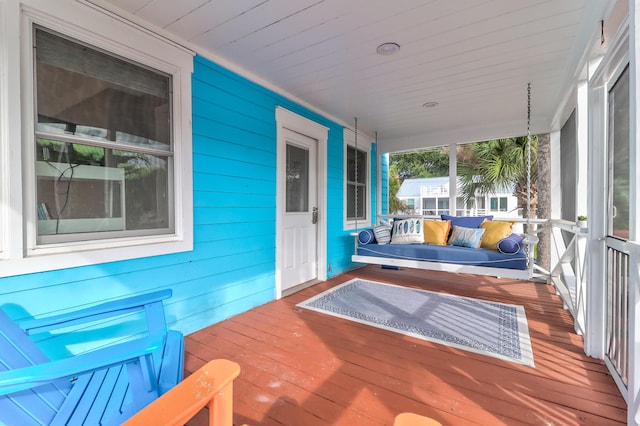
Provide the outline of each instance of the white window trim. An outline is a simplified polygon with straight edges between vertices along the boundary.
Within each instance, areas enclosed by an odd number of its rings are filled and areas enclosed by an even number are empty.
[[[344,148],[343,153],[344,157],[343,168],[344,183],[343,190],[343,224],[344,230],[353,230],[357,228],[367,227],[371,225],[371,206],[372,202],[371,197],[371,162],[371,146],[374,139],[358,131],[357,149],[363,151],[367,154],[367,171],[366,192],[367,196],[366,211],[365,219],[351,220],[347,220],[347,150],[348,146],[356,148],[355,131],[345,127],[343,131]]]
[[[0,117],[0,124],[7,123],[0,131],[0,159],[7,172],[2,181],[12,180],[0,192],[3,201],[7,201],[8,210],[1,213],[3,227],[12,232],[2,240],[0,277],[188,251],[193,249],[192,141],[191,118],[191,74],[193,70],[193,53],[129,22],[78,2],[52,2],[45,0],[24,0],[19,5],[9,1],[2,23],[17,22],[6,26],[4,34],[0,33],[0,40],[5,42],[8,53],[0,58],[9,76],[2,82],[10,88],[22,88],[2,95],[1,103],[22,107],[10,117]],[[36,238],[34,135],[34,93],[32,37],[34,23],[107,51],[171,75],[173,80],[174,189],[175,232],[171,234],[98,240],[83,242],[37,245]],[[20,40],[20,46],[10,44],[14,40]],[[18,56],[21,61],[10,61]],[[18,196],[13,188],[23,194]]]
[[[1,96],[8,93],[8,66],[10,53],[8,47],[8,41],[7,37],[8,29],[7,8],[6,2],[0,2],[0,170],[8,170],[9,164],[7,160],[7,155],[9,154],[8,145],[9,138],[7,123],[9,123],[10,107],[9,109],[8,95]],[[8,195],[10,188],[10,184],[9,179],[4,178],[0,180],[0,260],[7,257],[6,249],[8,241],[7,235],[9,230],[7,217],[9,213],[8,205],[9,205]]]

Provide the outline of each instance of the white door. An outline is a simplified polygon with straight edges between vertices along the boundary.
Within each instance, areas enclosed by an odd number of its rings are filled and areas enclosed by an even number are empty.
[[[317,140],[310,138],[284,128],[285,152],[286,152],[283,201],[281,236],[281,288],[285,290],[318,277],[317,242],[318,237],[317,232],[318,212],[317,205]]]
[[[607,235],[606,239],[607,253],[606,355],[605,361],[617,383],[627,385],[629,370],[629,277],[630,269],[628,252],[625,248],[625,243],[629,239],[630,221],[630,127],[629,68],[626,67],[608,93],[608,184],[606,213],[607,221]]]

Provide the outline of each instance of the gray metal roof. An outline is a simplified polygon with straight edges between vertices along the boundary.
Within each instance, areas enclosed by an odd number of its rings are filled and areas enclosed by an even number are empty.
[[[439,186],[448,184],[449,180],[449,177],[434,177],[430,178],[419,178],[405,179],[400,187],[396,196],[399,197],[418,197],[420,194],[420,188],[427,186]]]

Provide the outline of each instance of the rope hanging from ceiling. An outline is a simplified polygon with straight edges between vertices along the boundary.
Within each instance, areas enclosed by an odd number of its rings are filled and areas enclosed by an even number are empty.
[[[528,83],[527,88],[527,195],[526,218],[526,228],[524,237],[524,241],[531,244],[536,244],[540,239],[532,232],[531,225],[531,165],[532,167],[531,155],[531,83]],[[527,255],[527,259],[531,258]]]

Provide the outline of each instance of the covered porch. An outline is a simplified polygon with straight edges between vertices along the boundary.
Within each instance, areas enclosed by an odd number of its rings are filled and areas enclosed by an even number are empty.
[[[398,413],[409,411],[430,417],[446,425],[605,425],[626,424],[626,404],[603,361],[584,355],[583,339],[575,333],[573,319],[553,287],[542,283],[408,269],[390,270],[371,265],[341,275],[292,295],[256,308],[186,336],[185,368],[188,375],[213,358],[227,358],[240,363],[242,373],[234,384],[234,424],[376,425],[391,424]],[[525,306],[536,365],[532,368],[383,330],[299,308],[296,304],[325,290],[356,277],[428,290]],[[206,413],[202,412],[190,424],[206,424]]]
[[[186,335],[185,373],[189,374],[215,357],[238,361],[243,371],[235,383],[234,424],[390,424],[399,412],[410,411],[433,418],[444,425],[493,424],[587,425],[638,424],[640,413],[640,334],[637,329],[640,295],[638,100],[638,0],[505,2],[501,1],[393,2],[277,1],[61,0],[0,0],[0,185],[0,306],[19,322],[158,290],[171,289],[174,297],[164,306],[169,327]],[[451,148],[449,183],[455,189],[456,145],[529,133],[549,136],[549,214],[538,219],[550,223],[553,245],[547,283],[408,269],[393,271],[352,263],[353,233],[389,214],[389,153],[443,146]],[[295,304],[354,277],[525,306],[537,368],[518,365],[303,310]],[[51,84],[35,77],[60,74],[67,64],[52,63],[46,49],[33,49],[39,36],[61,52],[96,51],[109,63],[122,61],[151,73],[143,81],[163,77],[163,103],[148,123],[170,116],[170,127],[143,143],[131,142],[156,126],[145,124],[130,134],[128,120],[98,123],[95,118],[132,116],[115,104],[103,104],[95,89],[68,99],[54,109],[75,114],[55,117],[44,96]],[[85,195],[69,230],[60,227],[70,190],[64,192],[58,213],[48,214],[45,180],[72,176],[100,183],[105,200],[120,200],[120,208],[109,202],[95,218]],[[291,212],[288,205],[289,150],[304,159],[308,175]],[[148,84],[133,85],[123,75],[75,70],[88,80],[117,84],[123,93],[146,93]],[[306,213],[307,241],[289,239],[288,214]],[[64,351],[80,355],[111,334],[98,330]],[[147,159],[145,172],[109,179],[110,174],[145,162],[120,156],[125,149]],[[289,254],[306,252],[310,260],[287,276],[282,273]],[[125,202],[137,199],[135,190],[154,196],[141,215]],[[308,281],[320,283],[285,297],[286,291]],[[589,227],[578,231],[575,218],[586,213]],[[66,93],[77,93],[78,80],[69,77]],[[49,162],[61,167],[53,176],[41,171]],[[84,101],[95,104],[90,118],[84,117]],[[456,191],[449,194],[452,213],[456,211]],[[532,99],[524,97],[528,82],[534,87]],[[125,218],[155,218],[125,225]],[[75,131],[84,126],[106,137]],[[38,65],[61,70],[36,73]],[[204,424],[202,412],[191,423]]]

